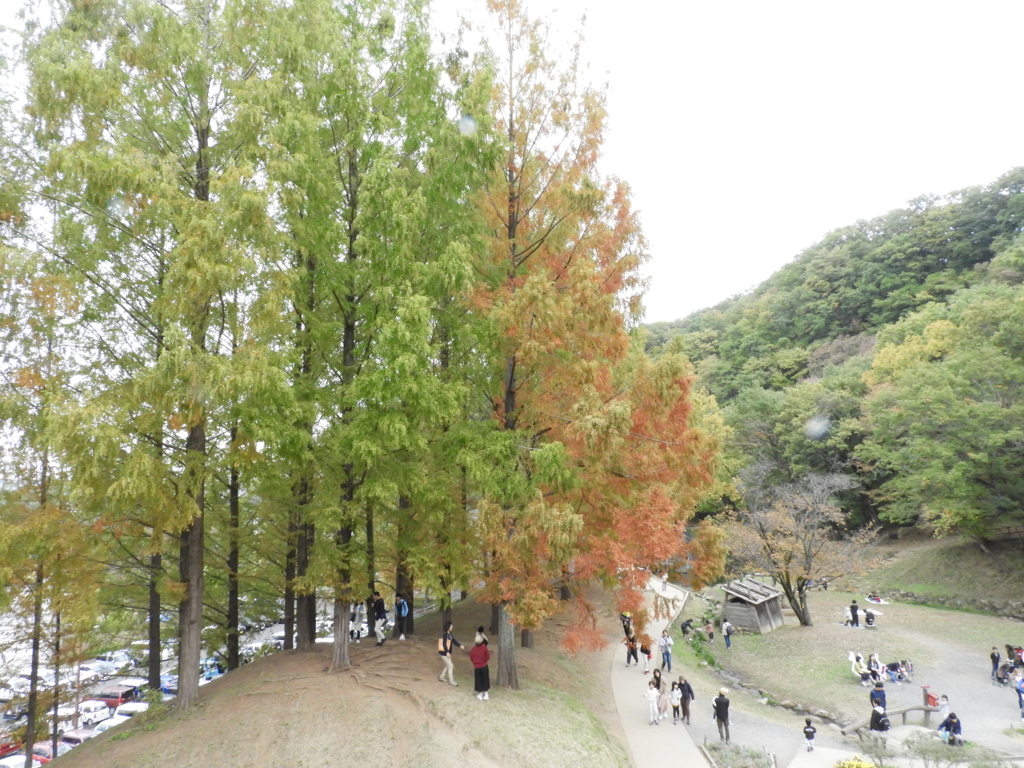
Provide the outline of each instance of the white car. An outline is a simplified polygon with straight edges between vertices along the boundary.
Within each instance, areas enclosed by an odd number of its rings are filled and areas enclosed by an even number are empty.
[[[15,754],[0,759],[0,768],[24,768],[25,762],[25,754]],[[33,768],[39,768],[45,764],[34,757],[32,763]]]
[[[115,715],[96,725],[95,729],[97,733],[102,733],[118,726],[130,720],[129,716],[115,714]]]
[[[148,702],[138,701],[128,702],[118,706],[114,712],[114,716],[122,716],[130,718],[147,710],[149,706]]]
[[[79,721],[82,726],[88,728],[92,727],[96,724],[109,718],[111,713],[105,702],[97,700],[85,700],[79,706]]]

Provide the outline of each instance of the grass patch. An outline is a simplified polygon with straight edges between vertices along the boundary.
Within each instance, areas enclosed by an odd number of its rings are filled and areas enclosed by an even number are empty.
[[[940,540],[928,539],[917,542],[886,543],[876,548],[883,560],[862,580],[866,590],[882,592],[893,590],[903,590],[927,597],[951,599],[1006,601],[1019,600],[1019,585],[1024,576],[1024,561],[1021,542],[996,542],[991,545],[987,554],[975,544],[958,538]]]
[[[704,745],[720,768],[774,768],[772,758],[764,751],[740,746],[730,743],[706,741]]]

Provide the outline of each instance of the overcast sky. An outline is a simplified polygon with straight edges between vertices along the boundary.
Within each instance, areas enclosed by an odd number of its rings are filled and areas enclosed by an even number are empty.
[[[570,28],[587,12],[585,55],[595,82],[608,82],[610,123],[604,169],[630,182],[651,248],[646,321],[673,320],[753,287],[830,230],[884,213],[919,195],[990,183],[1024,161],[1024,88],[1020,76],[1024,3],[934,0],[725,2],[682,0],[526,0],[535,13],[553,13]],[[469,8],[475,0],[435,0],[438,24],[453,6]]]
[[[534,14],[553,14],[568,40],[581,15],[587,13],[585,53],[594,83],[608,82],[610,124],[603,169],[630,182],[650,246],[647,321],[673,320],[753,287],[830,230],[884,213],[919,195],[988,183],[1024,161],[1024,87],[1020,79],[1024,2],[1013,0],[865,0],[855,3],[832,0],[733,0],[729,2],[678,0],[526,0]],[[484,0],[434,0],[436,24],[447,27],[456,10],[479,8]],[[19,0],[0,0],[0,24],[10,23]]]

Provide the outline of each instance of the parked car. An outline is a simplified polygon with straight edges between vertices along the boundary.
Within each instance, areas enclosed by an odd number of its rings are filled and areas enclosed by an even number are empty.
[[[116,714],[98,724],[95,729],[97,733],[103,733],[124,723],[129,721],[131,718],[124,715],[116,715]]]
[[[114,713],[114,716],[124,716],[129,718],[146,711],[149,707],[149,703],[142,701],[133,701],[121,705],[117,707]]]
[[[97,699],[82,701],[79,707],[79,722],[85,727],[93,727],[95,724],[107,719],[110,715],[110,709],[105,701]]]
[[[160,691],[165,694],[176,695],[178,691],[178,675],[162,675]]]
[[[33,748],[33,756],[43,762],[50,762],[53,758],[52,742],[48,740],[44,742],[37,742]],[[56,756],[64,755],[73,748],[69,745],[58,741]]]
[[[0,759],[0,768],[24,768],[25,762],[25,754],[15,754]],[[38,766],[42,766],[44,763],[33,756],[32,763],[33,768],[38,768]]]
[[[104,702],[108,708],[115,709],[122,704],[127,702],[136,700],[139,696],[141,692],[138,686],[130,685],[114,685],[101,690],[94,698]]]
[[[0,734],[0,758],[18,751],[21,747],[21,741],[15,738],[10,734]]]
[[[114,666],[116,672],[124,669],[133,667],[136,663],[128,650],[118,650],[96,655],[95,661],[103,662]]]
[[[17,698],[8,703],[3,713],[3,719],[9,721],[17,720],[28,715],[28,708],[27,699]]]
[[[65,743],[73,747],[77,746],[94,737],[97,735],[97,730],[86,728],[78,728],[64,733],[60,740]]]

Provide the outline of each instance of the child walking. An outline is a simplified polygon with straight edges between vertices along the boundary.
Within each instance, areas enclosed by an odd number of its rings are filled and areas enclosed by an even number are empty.
[[[682,692],[677,681],[673,681],[670,694],[670,701],[672,706],[673,716],[673,724],[677,724],[680,719],[680,706],[682,698]]]
[[[805,727],[803,728],[803,732],[806,742],[808,752],[813,751],[814,747],[814,740],[816,733],[816,728],[812,725],[812,721],[809,717],[805,719]]]
[[[659,716],[658,705],[660,693],[655,682],[651,679],[646,694],[643,694],[647,699],[649,707],[649,725],[658,725]]]

